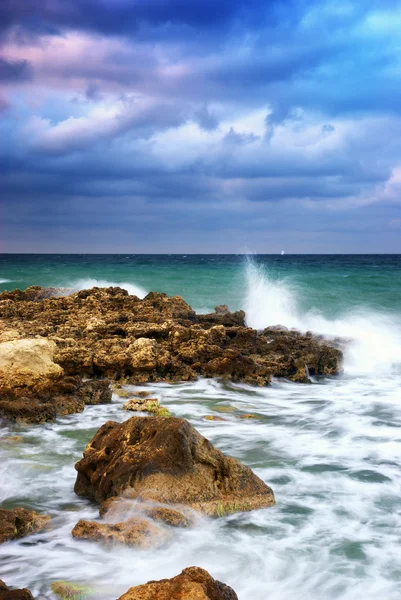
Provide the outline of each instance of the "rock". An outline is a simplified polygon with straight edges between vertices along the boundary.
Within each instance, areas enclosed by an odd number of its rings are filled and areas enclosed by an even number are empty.
[[[40,514],[35,511],[18,507],[13,509],[0,509],[0,543],[19,538],[24,537],[42,530],[48,525],[51,520],[49,516]]]
[[[189,567],[175,577],[158,581],[151,581],[145,584],[130,588],[119,600],[239,600],[233,589],[226,585],[212,578],[208,572],[198,567]]]
[[[241,419],[248,420],[257,419],[259,418],[258,415],[251,413],[246,413],[239,415],[240,420]]]
[[[100,428],[84,450],[84,458],[75,465],[78,474],[74,489],[77,495],[91,498],[101,502],[113,496],[120,496],[128,489],[130,496],[146,501],[188,506],[210,515],[217,515],[269,506],[275,502],[272,490],[249,469],[234,458],[228,457],[218,450],[185,420],[176,418],[164,419],[160,417],[133,417],[121,424],[109,421]]]
[[[219,422],[226,421],[228,420],[223,418],[215,415],[206,415],[204,418],[209,421],[217,421]]]
[[[131,394],[130,393],[129,391],[120,387],[115,386],[114,385],[112,389],[115,394],[122,398],[129,398]]]
[[[135,397],[128,400],[122,407],[123,410],[135,411],[150,412],[157,412],[160,407],[159,400],[156,398],[149,398],[145,399],[141,398],[135,398]]]
[[[62,581],[56,581],[51,584],[51,589],[53,593],[63,600],[84,600],[89,597],[93,595],[93,590],[88,586],[70,582]]]
[[[112,394],[107,380],[91,381],[84,382],[81,377],[65,376],[46,378],[19,386],[12,376],[4,377],[0,373],[0,416],[17,422],[36,423],[41,423],[54,420],[59,416],[83,411],[86,404],[103,404],[111,402]]]
[[[35,423],[53,420],[58,416],[82,411],[86,404],[106,403],[111,401],[111,394],[107,381],[83,381],[81,377],[65,376],[62,368],[54,362],[54,357],[57,347],[55,342],[44,338],[21,339],[0,343],[0,416],[11,420]]]
[[[132,517],[125,521],[113,524],[109,523],[100,523],[93,521],[80,520],[75,526],[72,532],[73,537],[77,539],[97,541],[108,546],[118,543],[141,548],[159,547],[166,542],[167,537],[164,531],[159,528],[145,519],[137,517]]]
[[[55,343],[49,340],[41,338],[34,339],[21,339],[0,343],[0,372],[3,378],[8,375],[18,380],[18,385],[26,384],[31,385],[33,381],[49,377],[57,377],[63,374],[63,369],[52,360],[57,347]]]
[[[12,590],[0,579],[0,600],[34,600],[34,598],[29,590],[25,588],[21,589],[16,589]]]
[[[122,407],[123,410],[135,411],[144,412],[148,412],[152,413],[157,416],[168,417],[172,415],[167,408],[160,406],[158,398],[150,398],[146,399],[138,398],[130,398]]]
[[[0,341],[4,344],[42,344],[41,354],[48,347],[47,367],[57,370],[62,367],[64,374],[84,378],[108,378],[118,382],[134,383],[164,381],[193,381],[199,376],[219,378],[259,385],[268,385],[273,375],[306,383],[306,366],[311,376],[332,375],[340,372],[342,356],[340,340],[327,342],[320,336],[304,334],[281,327],[272,327],[257,331],[245,326],[245,314],[242,310],[232,313],[224,304],[210,315],[197,315],[183,299],[151,292],[142,300],[120,288],[90,289],[55,298],[58,292],[35,287],[22,291],[0,293]]]
[[[126,495],[123,497],[112,497],[102,503],[99,510],[99,515],[115,522],[128,519],[135,515],[144,515],[157,522],[161,522],[173,527],[189,527],[194,521],[194,517],[189,515],[187,511],[180,511],[165,505],[158,505],[140,502],[131,499]]]

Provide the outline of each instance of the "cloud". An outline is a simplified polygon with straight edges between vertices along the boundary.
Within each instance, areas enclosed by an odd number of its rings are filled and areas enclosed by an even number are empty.
[[[315,0],[250,1],[172,0],[45,0],[3,0],[0,4],[1,42],[0,78],[7,83],[7,96],[0,97],[0,134],[7,147],[0,159],[0,185],[9,230],[32,227],[31,240],[47,231],[89,231],[95,245],[95,228],[105,232],[109,223],[125,240],[130,227],[152,232],[153,238],[168,245],[168,235],[191,242],[184,230],[193,231],[194,246],[209,248],[208,239],[218,246],[215,230],[222,228],[221,244],[248,244],[268,232],[292,230],[305,249],[309,239],[324,244],[323,231],[377,231],[378,225],[395,236],[400,215],[401,123],[401,62],[398,51],[401,3],[394,0],[319,2]],[[386,241],[376,233],[378,244]]]
[[[25,81],[31,79],[32,75],[32,68],[30,64],[27,60],[16,60],[0,57],[0,81],[4,83],[11,83]]]

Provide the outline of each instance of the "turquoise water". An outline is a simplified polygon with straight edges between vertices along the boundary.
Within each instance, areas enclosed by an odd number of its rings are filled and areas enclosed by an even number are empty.
[[[233,309],[244,308],[247,291],[247,265],[251,257],[236,255],[6,255],[0,256],[0,291],[17,288],[23,289],[29,285],[81,287],[85,286],[123,284],[134,293],[136,286],[141,291],[161,291],[171,295],[182,295],[195,309],[212,310],[216,304],[227,303]],[[361,307],[393,313],[400,313],[401,281],[401,255],[253,255],[251,260],[265,269],[265,273],[272,282],[281,282],[292,289],[301,310],[317,309],[327,316],[334,316],[357,307]]]
[[[109,419],[121,421],[129,417],[121,408],[122,400],[114,395],[112,405],[87,407],[83,413],[58,419],[56,423],[26,427],[0,422],[0,502],[5,506],[22,505],[52,514],[52,530],[0,546],[0,577],[12,585],[30,588],[37,599],[56,600],[49,585],[58,578],[92,585],[96,600],[115,600],[132,585],[174,575],[187,566],[199,565],[235,589],[240,600],[357,600],[399,600],[401,580],[399,553],[401,541],[401,256],[49,256],[4,256],[0,256],[1,290],[32,285],[85,287],[118,284],[143,297],[150,289],[181,295],[196,309],[206,311],[221,303],[246,310],[248,325],[259,328],[278,323],[331,337],[339,335],[348,339],[342,376],[305,385],[276,380],[266,389],[202,379],[191,384],[148,384],[149,391],[176,415],[186,418],[221,450],[242,460],[275,489],[276,507],[211,520],[204,518],[191,530],[178,532],[168,547],[149,551],[117,547],[110,551],[94,543],[73,541],[70,531],[80,518],[97,519],[97,506],[74,495],[73,488],[76,474],[73,466],[97,428]],[[22,436],[20,442],[6,443],[10,435]],[[223,417],[223,421],[206,420],[207,414]],[[240,419],[244,413],[254,413],[254,420]]]

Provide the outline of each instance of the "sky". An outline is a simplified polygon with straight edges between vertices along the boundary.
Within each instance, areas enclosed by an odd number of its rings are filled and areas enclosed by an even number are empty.
[[[258,253],[401,253],[401,1],[387,0],[72,0],[0,0],[0,252]]]

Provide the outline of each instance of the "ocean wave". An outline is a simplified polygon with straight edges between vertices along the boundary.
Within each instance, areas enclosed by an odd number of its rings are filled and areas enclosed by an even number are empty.
[[[3,278],[0,278],[0,284],[7,283],[11,282],[12,280],[7,279]]]
[[[310,331],[321,334],[329,338],[339,337],[351,340],[344,353],[344,369],[346,374],[355,375],[374,375],[378,373],[392,372],[401,365],[401,322],[398,317],[371,311],[363,307],[344,314],[340,318],[329,319],[317,311],[301,311],[300,306],[300,292],[287,280],[272,280],[265,269],[248,259],[246,266],[246,276],[247,282],[245,303],[246,321],[248,326],[260,330],[268,326],[279,324],[302,331]]]
[[[136,284],[124,282],[114,282],[106,280],[91,278],[84,278],[75,281],[68,286],[78,291],[79,290],[89,289],[93,287],[107,288],[108,287],[119,287],[125,289],[130,295],[134,295],[140,298],[144,298],[148,292],[143,288]]]

